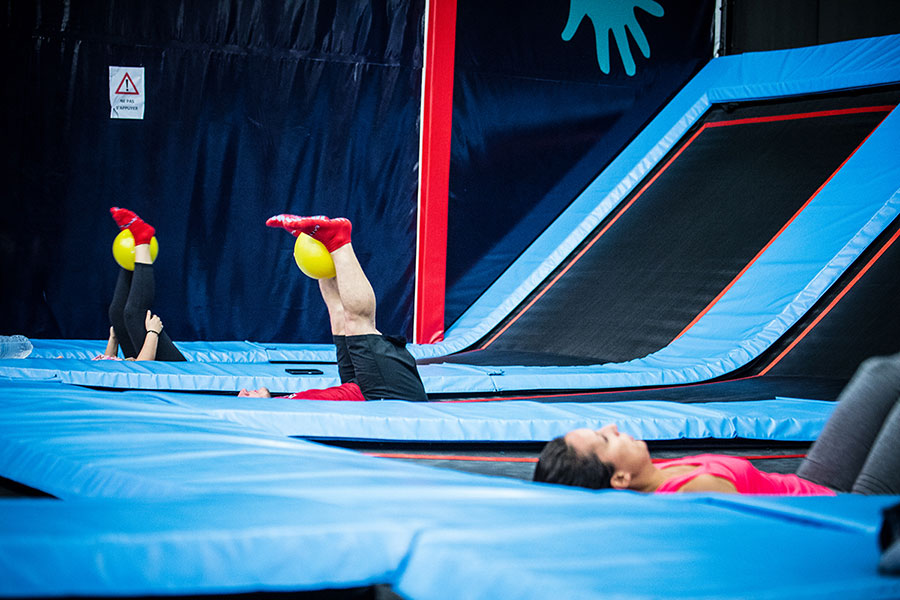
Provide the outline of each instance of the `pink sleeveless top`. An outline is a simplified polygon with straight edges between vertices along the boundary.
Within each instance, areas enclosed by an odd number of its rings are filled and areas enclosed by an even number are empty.
[[[706,454],[665,461],[659,464],[660,468],[685,465],[693,465],[698,467],[692,471],[665,481],[656,491],[660,493],[668,493],[677,492],[684,485],[700,475],[707,474],[723,478],[735,485],[738,493],[745,494],[763,494],[801,496],[816,495],[837,495],[834,491],[826,487],[813,483],[793,474],[778,474],[759,471],[747,459],[731,456]]]

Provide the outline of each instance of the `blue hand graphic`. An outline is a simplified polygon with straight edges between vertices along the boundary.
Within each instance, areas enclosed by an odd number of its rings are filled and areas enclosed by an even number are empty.
[[[585,16],[592,22],[595,33],[598,64],[605,75],[610,73],[609,32],[612,31],[627,75],[632,76],[635,72],[635,64],[630,49],[626,32],[630,31],[644,57],[649,59],[650,53],[649,44],[635,16],[635,9],[639,8],[656,17],[661,17],[664,13],[663,7],[653,0],[571,0],[568,21],[562,34],[563,41],[570,41]]]

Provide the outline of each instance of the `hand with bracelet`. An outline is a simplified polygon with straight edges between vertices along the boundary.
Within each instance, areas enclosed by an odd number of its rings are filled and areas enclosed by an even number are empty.
[[[146,314],[145,321],[145,328],[148,333],[152,332],[157,335],[162,334],[163,326],[160,316],[152,314],[149,309]]]

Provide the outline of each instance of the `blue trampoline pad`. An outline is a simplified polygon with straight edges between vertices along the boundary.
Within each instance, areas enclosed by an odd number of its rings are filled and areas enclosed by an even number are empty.
[[[244,398],[172,393],[161,396],[174,404],[226,420],[276,434],[315,438],[388,441],[483,442],[544,442],[578,427],[596,427],[615,422],[622,431],[644,440],[701,439],[707,438],[794,441],[811,441],[816,439],[833,411],[835,402],[786,398],[740,402],[716,402],[692,404],[649,401],[545,404],[531,401],[410,403],[401,401],[339,402]]]
[[[139,392],[116,393],[77,389],[51,382],[2,382],[0,389],[0,476],[64,499],[84,497],[123,498],[171,498],[204,493],[263,494],[331,500],[334,492],[324,489],[320,480],[325,478],[344,491],[345,499],[360,496],[374,501],[372,485],[367,491],[364,482],[379,483],[389,495],[394,493],[393,486],[412,481],[423,488],[426,496],[441,497],[451,489],[469,487],[469,480],[461,480],[458,473],[368,457],[353,452],[305,442],[226,421],[168,403],[158,394]]]
[[[577,427],[598,427],[612,422],[635,437],[648,440],[731,438],[788,441],[810,441],[816,438],[834,409],[834,402],[785,398],[739,402],[681,403],[646,401],[547,404],[528,401],[412,403],[400,401],[338,402],[254,398],[148,391],[119,392],[91,390],[54,381],[0,380],[0,428],[8,427],[9,435],[18,435],[20,426],[33,421],[40,427],[49,427],[52,422],[67,427],[66,416],[72,411],[96,411],[90,414],[101,428],[103,410],[110,410],[109,434],[117,433],[115,419],[125,419],[121,413],[129,411],[142,418],[158,417],[177,427],[200,420],[270,435],[333,439],[416,442],[544,442]],[[128,431],[134,422],[126,422],[122,431]]]
[[[607,498],[619,492],[604,492],[568,519],[554,519],[550,514],[537,521],[499,521],[487,527],[476,525],[428,530],[417,537],[407,566],[394,589],[406,597],[423,600],[447,598],[449,588],[456,597],[518,598],[896,598],[900,592],[900,579],[877,575],[878,552],[873,530],[879,510],[897,498],[830,497],[832,511],[868,512],[868,529],[833,527],[753,512],[731,513],[690,497]],[[789,506],[803,507],[796,499],[780,499]]]
[[[175,345],[189,361],[206,362],[264,362],[268,360],[265,346],[249,341],[186,342],[176,341]],[[99,340],[30,339],[33,347],[30,358],[68,359],[91,360],[105,351],[106,341]]]
[[[189,361],[206,362],[281,362],[337,363],[333,344],[296,344],[262,343],[246,341],[217,341],[213,342],[197,341],[174,341],[175,345]],[[72,359],[89,360],[105,352],[106,340],[46,339],[30,338],[33,348],[29,357],[34,358]]]
[[[475,482],[465,495],[454,493],[424,502],[414,486],[394,485],[394,496],[349,501],[325,478],[320,484],[337,497],[335,503],[293,498],[216,495],[160,501],[80,500],[63,502],[27,500],[0,501],[0,592],[18,596],[106,595],[112,596],[302,590],[349,587],[383,582],[408,598],[650,598],[764,597],[769,598],[894,598],[900,591],[900,580],[877,576],[876,532],[880,510],[899,498],[744,498],[734,504],[714,496],[644,496],[627,492],[593,492],[521,483],[522,492],[505,497],[491,492],[492,482],[470,475]],[[481,482],[486,494],[474,493]]]
[[[95,501],[11,500],[0,501],[0,594],[7,596],[119,596],[209,594],[261,591],[292,591],[362,586],[390,582],[407,553],[413,536],[423,527],[421,522],[396,516],[386,516],[303,499],[223,496],[194,498],[167,502],[148,500],[133,502],[114,500]]]
[[[340,381],[336,364],[280,364],[264,362],[243,363],[233,362],[190,362],[124,361],[69,359],[26,358],[0,360],[0,377],[28,380],[53,380],[78,385],[123,389],[172,390],[222,392],[235,393],[243,388],[253,389],[265,387],[275,392],[286,393],[338,385]],[[434,393],[449,390],[459,393],[493,393],[498,389],[493,376],[500,375],[491,368],[447,364],[449,365],[425,365],[419,369],[427,392]]]

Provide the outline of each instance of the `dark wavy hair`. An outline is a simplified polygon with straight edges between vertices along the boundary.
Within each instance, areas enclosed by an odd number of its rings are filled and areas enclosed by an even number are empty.
[[[547,443],[542,451],[535,469],[533,480],[537,482],[542,482],[597,489],[611,488],[611,478],[614,472],[613,466],[601,461],[594,455],[584,456],[580,455],[566,443],[564,436],[560,436]]]

